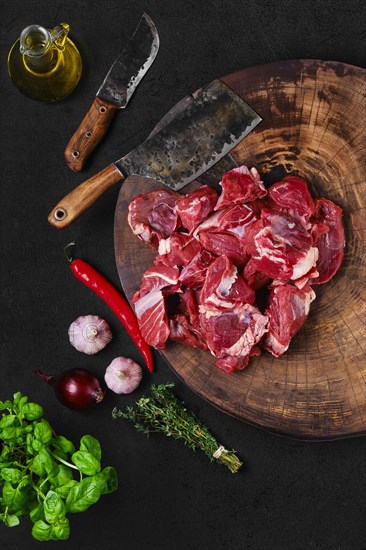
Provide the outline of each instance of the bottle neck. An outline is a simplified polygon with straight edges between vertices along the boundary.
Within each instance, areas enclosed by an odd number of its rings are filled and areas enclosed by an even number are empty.
[[[24,63],[27,69],[33,72],[41,74],[47,73],[51,71],[56,65],[58,60],[59,52],[51,47],[43,56],[36,57],[29,55],[23,54]]]
[[[32,25],[23,31],[20,38],[20,51],[23,56],[24,63],[27,69],[40,74],[46,73],[52,70],[57,63],[58,55],[58,51],[56,47],[53,47],[51,37],[49,31],[37,25]]]

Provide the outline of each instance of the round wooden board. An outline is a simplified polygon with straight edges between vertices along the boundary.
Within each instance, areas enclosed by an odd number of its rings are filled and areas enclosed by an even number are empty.
[[[329,283],[314,287],[317,296],[306,323],[292,341],[289,350],[281,358],[275,358],[265,351],[260,358],[253,358],[245,370],[228,375],[216,367],[214,358],[208,353],[170,342],[162,354],[175,372],[191,389],[223,411],[240,419],[283,435],[310,440],[322,440],[366,434],[365,283],[365,196],[365,70],[333,61],[295,60],[249,68],[221,79],[252,106],[263,117],[263,122],[235,148],[233,155],[238,162],[258,168],[266,184],[271,184],[288,173],[303,176],[309,183],[313,196],[323,196],[343,207],[346,236],[345,257],[340,270]],[[140,177],[130,177],[122,186],[117,205],[115,219],[115,252],[118,271],[123,288],[129,300],[138,288],[144,271],[152,263],[155,252],[134,237],[127,223],[127,205],[135,195],[163,187],[160,183]],[[195,181],[182,192],[188,192],[198,185]]]

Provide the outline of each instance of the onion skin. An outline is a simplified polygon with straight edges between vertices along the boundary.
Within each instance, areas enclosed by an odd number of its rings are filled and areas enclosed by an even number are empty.
[[[47,375],[40,371],[36,371],[36,375],[52,385],[56,396],[60,403],[70,408],[81,410],[89,408],[99,403],[103,400],[106,391],[101,388],[98,378],[87,369],[67,369],[55,377]]]

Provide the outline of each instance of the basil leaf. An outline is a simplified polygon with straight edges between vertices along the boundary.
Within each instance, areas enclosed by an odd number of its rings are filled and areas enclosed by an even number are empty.
[[[78,483],[76,480],[72,479],[63,485],[55,488],[55,491],[61,498],[66,499],[68,496],[70,492],[71,488],[72,488],[76,485],[78,485]]]
[[[52,443],[55,449],[59,450],[65,453],[66,454],[73,454],[75,451],[75,447],[72,442],[67,439],[66,437],[62,436],[57,436],[53,438],[52,439]]]
[[[101,451],[101,447],[99,442],[97,439],[90,435],[86,435],[81,438],[80,443],[80,451],[85,451],[89,453],[95,457],[100,463],[101,460],[102,453]]]
[[[2,430],[1,434],[1,438],[4,440],[10,440],[17,439],[23,432],[23,428],[19,427],[7,427]]]
[[[71,469],[67,466],[63,464],[59,464],[57,472],[54,475],[50,477],[50,480],[53,486],[56,488],[64,485],[74,478]]]
[[[43,503],[44,509],[45,518],[48,523],[53,524],[64,516],[66,512],[65,506],[60,496],[54,491],[50,490],[46,495],[46,497]]]
[[[106,467],[99,473],[95,477],[99,480],[100,486],[101,494],[107,494],[115,491],[118,487],[118,479],[117,474],[115,468],[111,467]]]
[[[3,464],[5,460],[6,461],[11,452],[10,448],[6,445],[3,444],[0,456],[0,460]],[[4,463],[3,465],[0,467],[4,467]]]
[[[38,404],[29,402],[30,403],[26,403],[23,407],[23,413],[25,418],[30,421],[39,420],[37,419],[43,418],[42,417],[44,413],[43,408],[39,405]]]
[[[99,481],[93,477],[85,478],[76,485],[72,487],[66,500],[66,507],[69,512],[81,512],[87,510],[92,504],[96,503],[99,499],[101,494]]]
[[[19,399],[18,406],[20,411],[23,412],[24,405],[28,402],[28,398],[27,396],[23,396]]]
[[[10,411],[12,410],[13,404],[10,400],[6,400],[5,402],[1,401],[0,402],[0,410],[4,410],[6,409]]]
[[[41,421],[35,424],[34,433],[34,437],[38,440],[43,444],[45,444],[49,443],[52,438],[52,430],[48,422],[44,420]]]
[[[1,470],[1,474],[2,478],[6,481],[10,481],[13,485],[19,483],[22,477],[22,472],[19,470],[15,468],[2,468]]]
[[[28,398],[27,396],[23,396],[21,392],[16,392],[13,396],[13,407],[16,412],[20,412],[25,404],[28,400]]]
[[[27,487],[31,485],[32,484],[32,480],[31,475],[27,474],[28,475],[23,475],[23,476],[18,486],[19,489]]]
[[[70,533],[70,529],[69,520],[65,517],[63,517],[54,524],[52,526],[52,532],[51,530],[53,540],[65,540],[69,538]]]
[[[25,405],[28,401],[28,397],[21,394],[21,392],[17,392],[14,396],[13,405],[12,404],[13,409],[17,414],[20,418],[24,418],[23,409]]]
[[[30,512],[30,518],[33,523],[34,523],[39,520],[45,520],[44,510],[43,505],[43,503],[40,503],[34,507]]]
[[[92,476],[99,472],[101,468],[100,463],[92,454],[86,451],[77,451],[72,455],[71,460],[78,468],[84,475]]]
[[[14,425],[16,421],[17,426],[19,426],[18,418],[17,415],[12,415],[8,414],[10,415],[3,415],[3,416],[0,422],[0,428],[4,428],[14,426]]]
[[[39,440],[31,436],[32,438],[32,448],[35,449],[33,450],[38,452],[43,447],[43,443]]]
[[[55,475],[55,469],[57,466],[53,460],[51,455],[49,451],[44,447],[42,447],[37,455],[33,459],[29,467],[29,469],[40,477],[46,477],[49,475]]]
[[[2,491],[2,500],[4,505],[8,507],[12,511],[19,511],[23,508],[26,503],[28,499],[28,491],[22,488],[21,483],[16,487],[12,487],[14,486],[7,480],[4,484]]]
[[[32,530],[32,536],[37,540],[42,541],[46,541],[51,540],[51,538],[52,526],[42,520],[39,520],[34,523]]]
[[[35,455],[36,453],[39,449],[34,449],[33,444],[33,436],[31,433],[27,433],[26,438],[26,446],[27,452],[31,455]]]
[[[20,524],[20,522],[19,518],[15,515],[6,515],[3,519],[4,522],[6,526],[11,527],[12,527],[16,526]]]
[[[29,468],[30,470],[40,477],[45,477],[46,475],[46,471],[44,463],[41,458],[39,452],[33,459],[31,464]]]

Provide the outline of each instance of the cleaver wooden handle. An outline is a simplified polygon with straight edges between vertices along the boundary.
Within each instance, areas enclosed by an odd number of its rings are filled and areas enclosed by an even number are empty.
[[[64,153],[67,164],[73,171],[81,171],[87,159],[94,149],[100,142],[106,134],[112,120],[119,109],[114,105],[101,99],[97,95],[89,110],[67,145]]]
[[[111,164],[98,173],[82,183],[62,199],[51,212],[48,218],[50,224],[59,229],[63,229],[72,224],[75,220],[95,203],[97,199],[101,196],[111,187],[116,183],[124,178],[114,164]]]

